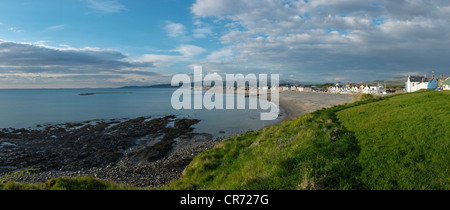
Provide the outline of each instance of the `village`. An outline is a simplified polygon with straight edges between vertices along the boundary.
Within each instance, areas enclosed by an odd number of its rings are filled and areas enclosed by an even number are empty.
[[[279,91],[287,91],[310,92],[324,92],[338,94],[367,94],[386,95],[400,93],[410,92],[414,92],[425,89],[430,89],[439,91],[446,90],[450,90],[450,76],[445,76],[441,75],[438,79],[433,74],[431,77],[427,77],[426,74],[423,76],[417,76],[419,75],[412,76],[408,76],[407,80],[403,86],[394,88],[390,87],[388,88],[385,81],[384,83],[380,81],[375,83],[353,83],[348,82],[344,84],[338,82],[334,84],[328,83],[324,85],[301,85],[297,84],[293,85],[287,84],[280,85]],[[263,86],[261,89],[265,89]]]

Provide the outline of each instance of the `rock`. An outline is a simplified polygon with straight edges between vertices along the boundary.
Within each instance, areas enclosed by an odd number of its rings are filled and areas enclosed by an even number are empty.
[[[56,177],[76,177],[89,175],[118,183],[122,183],[142,187],[158,187],[181,177],[183,171],[195,155],[217,144],[221,140],[213,139],[211,135],[203,134],[194,134],[191,126],[199,122],[198,120],[184,119],[175,119],[174,115],[160,118],[143,117],[114,123],[106,121],[95,123],[89,122],[81,124],[49,125],[40,131],[23,129],[17,130],[12,129],[0,131],[1,140],[13,143],[16,147],[0,148],[0,180],[8,175],[5,172],[26,168],[40,169],[35,172],[11,179],[13,181],[32,183],[40,183]],[[161,138],[160,145],[154,144],[153,148],[145,144],[138,144],[141,138],[151,139],[156,138]],[[167,127],[168,122],[174,121],[174,126]],[[54,135],[57,138],[48,138]]]

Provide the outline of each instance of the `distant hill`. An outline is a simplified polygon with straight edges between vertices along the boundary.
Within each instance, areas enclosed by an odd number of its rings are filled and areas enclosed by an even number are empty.
[[[127,86],[121,87],[121,89],[125,89],[134,88],[132,89],[141,88],[178,88],[176,87],[171,86],[171,84],[157,84],[159,85],[143,86]]]

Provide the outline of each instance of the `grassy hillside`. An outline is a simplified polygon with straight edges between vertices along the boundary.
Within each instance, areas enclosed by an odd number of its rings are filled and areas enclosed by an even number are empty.
[[[187,189],[194,190],[205,189],[220,190],[224,189],[237,190],[320,189],[450,189],[450,101],[450,92],[424,91],[380,98],[362,97],[363,101],[321,110],[260,130],[229,138],[213,149],[202,153],[194,159],[185,171],[182,178],[160,189]],[[12,183],[0,184],[0,189],[132,189],[128,186],[120,186],[90,178],[79,178],[77,179],[56,179],[40,185],[31,185]]]
[[[450,103],[450,92],[421,92],[367,100],[315,112],[287,122],[226,140],[217,147],[198,156],[185,171],[183,178],[171,184],[163,189],[339,189],[450,189],[450,145]]]
[[[358,161],[363,169],[360,178],[366,188],[373,189],[450,189],[450,95],[431,91],[417,93],[401,95],[385,100],[354,107],[338,112],[337,115],[343,126],[354,132],[361,148],[361,152],[358,157]]]

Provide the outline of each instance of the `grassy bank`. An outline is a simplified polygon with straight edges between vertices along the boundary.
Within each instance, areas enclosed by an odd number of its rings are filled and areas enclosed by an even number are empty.
[[[226,140],[216,148],[200,155],[188,167],[182,179],[176,181],[162,189],[247,189],[251,190],[270,189],[450,189],[450,156],[448,156],[450,140],[450,118],[450,92],[425,91],[417,93],[399,95],[381,98],[374,98],[315,112],[290,121]]]
[[[0,190],[133,190],[140,189],[131,186],[125,185],[121,185],[101,180],[91,177],[80,177],[78,178],[61,178],[53,179],[45,183],[39,184],[28,184],[24,183],[8,182],[0,185]]]
[[[213,149],[202,153],[194,159],[184,172],[183,177],[162,188],[166,190],[188,189],[193,190],[209,189],[216,190],[227,189],[231,190],[332,189],[450,189],[450,117],[450,92],[425,91],[416,93],[404,94],[380,98],[363,97],[357,102],[317,111],[292,120],[227,139]],[[45,189],[111,189],[130,188],[88,178],[86,182],[74,181],[79,179],[59,179],[64,184],[58,184],[58,179],[38,186]],[[35,185],[21,185],[14,183],[0,184],[0,188],[23,188],[33,189]]]

